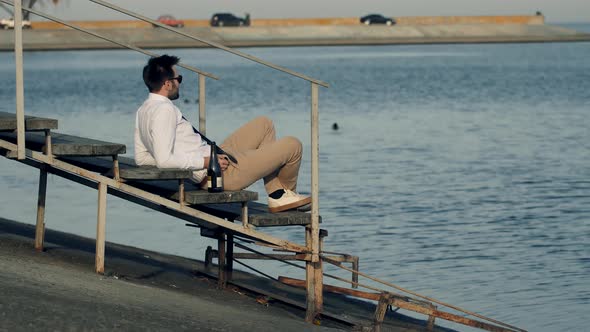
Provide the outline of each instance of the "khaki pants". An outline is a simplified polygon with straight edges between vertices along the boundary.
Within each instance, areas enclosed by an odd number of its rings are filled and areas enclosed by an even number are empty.
[[[241,127],[233,133],[221,144],[222,148],[237,159],[238,164],[231,163],[223,174],[224,178],[224,190],[242,190],[260,179],[264,179],[264,184],[268,194],[280,189],[296,190],[298,174],[301,162],[302,150],[302,143],[296,137],[284,137],[277,140],[273,122],[266,117],[258,117]]]

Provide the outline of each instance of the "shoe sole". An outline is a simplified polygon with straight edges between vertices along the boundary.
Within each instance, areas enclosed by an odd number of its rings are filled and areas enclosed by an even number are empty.
[[[297,208],[311,203],[311,197],[310,197],[305,198],[305,199],[288,204],[276,207],[273,208],[269,207],[269,212],[274,213],[281,212]]]

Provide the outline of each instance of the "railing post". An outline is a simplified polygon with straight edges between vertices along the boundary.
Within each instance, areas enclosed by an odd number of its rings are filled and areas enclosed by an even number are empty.
[[[319,116],[318,108],[319,86],[315,83],[311,83],[311,159],[312,163],[311,170],[311,194],[312,198],[311,221],[311,225],[306,228],[306,244],[308,249],[312,255],[312,260],[306,262],[307,301],[306,321],[312,323],[317,316],[321,313],[323,305],[323,296],[322,292],[323,284],[323,278],[322,263],[319,256],[320,252],[319,205]]]
[[[205,108],[206,104],[205,83],[205,81],[206,77],[204,75],[200,74],[198,75],[199,79],[199,131],[204,135],[206,135],[206,112]]]
[[[22,0],[15,0],[14,3],[14,44],[15,56],[16,78],[16,108],[17,130],[17,159],[21,160],[25,158],[25,131],[24,108],[24,90],[23,67],[23,54],[22,31]]]

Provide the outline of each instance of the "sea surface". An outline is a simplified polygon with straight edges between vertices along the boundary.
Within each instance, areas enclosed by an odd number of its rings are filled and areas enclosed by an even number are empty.
[[[329,230],[325,250],[359,255],[361,271],[411,290],[531,331],[587,331],[590,314],[590,43],[264,48],[241,49],[271,62],[328,82],[331,88],[320,88],[320,212],[323,217],[322,228]],[[134,113],[148,94],[140,76],[146,57],[129,51],[26,52],[25,56],[25,113],[59,119],[59,131],[127,144],[129,157],[133,152]],[[310,83],[212,49],[157,50],[180,56],[184,62],[222,77],[219,81],[207,80],[207,133],[218,142],[246,121],[262,114],[274,119],[279,135],[299,136],[306,149],[298,189],[310,192]],[[178,220],[110,196],[106,240],[203,260],[206,246],[215,244]],[[47,227],[94,238],[95,234],[97,191],[50,175],[46,213]],[[34,224],[39,170],[0,158],[0,217]],[[14,54],[0,52],[0,111],[15,111]],[[188,71],[181,71],[185,78],[177,104],[196,125],[198,117],[198,78]],[[246,262],[272,275],[305,276],[301,270],[277,262]],[[275,236],[304,243],[302,228],[264,230]],[[349,274],[327,267],[327,272],[348,278]],[[464,331],[472,331],[460,325],[443,324]],[[250,188],[264,194],[259,182]],[[577,25],[576,29],[590,31],[589,25]],[[362,283],[377,285],[361,277]]]

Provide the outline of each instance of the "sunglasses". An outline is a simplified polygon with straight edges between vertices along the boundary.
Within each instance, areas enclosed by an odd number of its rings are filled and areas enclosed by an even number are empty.
[[[179,84],[181,84],[183,79],[183,76],[181,75],[176,76],[178,77],[174,77],[167,80],[177,80]]]

